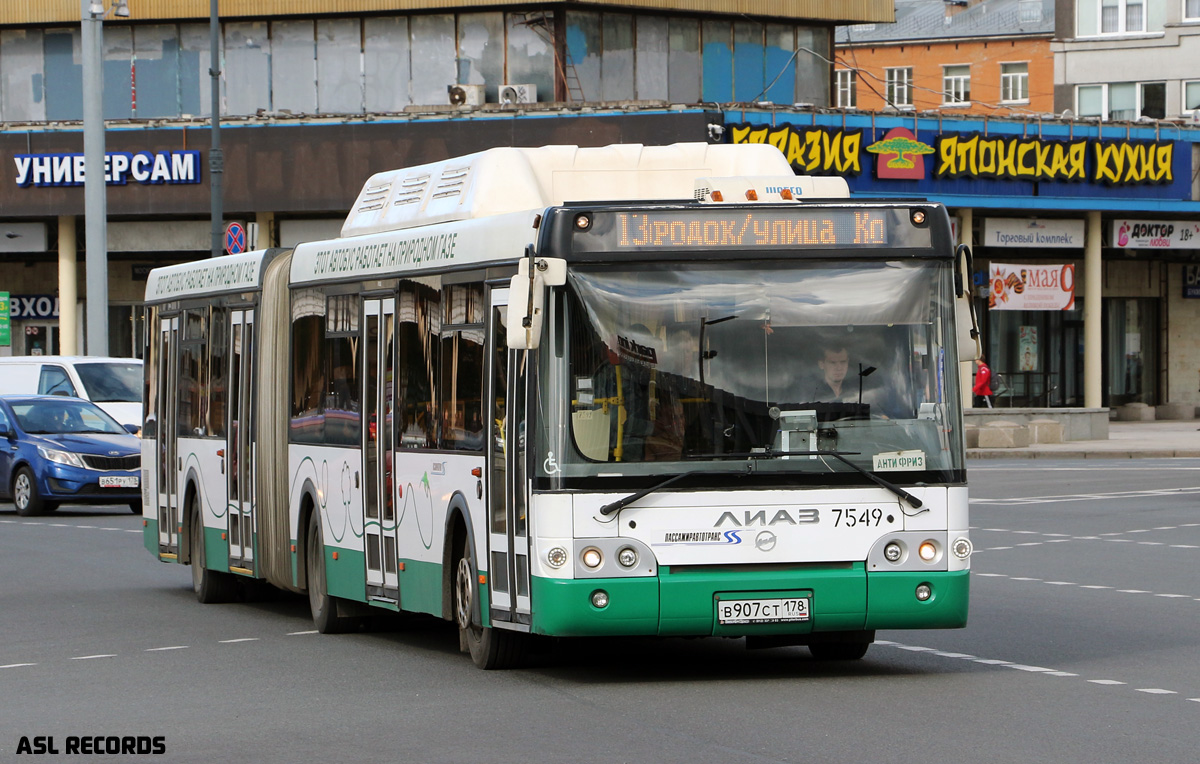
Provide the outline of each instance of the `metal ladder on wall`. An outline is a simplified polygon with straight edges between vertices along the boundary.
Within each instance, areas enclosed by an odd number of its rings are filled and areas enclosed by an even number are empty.
[[[553,29],[553,18],[544,13],[527,14],[526,19],[521,23],[526,26],[548,45],[554,54],[555,66],[566,90],[566,102],[583,102],[585,97],[582,85],[568,50],[564,50],[561,58],[554,38]]]

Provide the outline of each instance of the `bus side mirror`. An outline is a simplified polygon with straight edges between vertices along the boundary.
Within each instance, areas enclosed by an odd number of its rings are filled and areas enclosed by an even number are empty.
[[[508,348],[513,349],[537,349],[540,339],[544,315],[546,287],[566,284],[566,261],[558,258],[528,257],[519,261],[517,274],[511,278],[506,324]],[[530,266],[533,262],[533,273],[530,277]]]
[[[973,361],[981,356],[981,350],[975,304],[971,294],[971,277],[973,273],[973,258],[969,246],[959,245],[956,250],[954,279],[955,285],[955,312],[958,355],[960,361]]]

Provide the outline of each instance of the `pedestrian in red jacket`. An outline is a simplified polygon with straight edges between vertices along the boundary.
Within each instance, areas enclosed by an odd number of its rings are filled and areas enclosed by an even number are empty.
[[[993,392],[991,386],[991,381],[992,373],[982,357],[976,360],[976,371],[975,380],[973,388],[975,407],[983,407],[992,408],[992,399]]]

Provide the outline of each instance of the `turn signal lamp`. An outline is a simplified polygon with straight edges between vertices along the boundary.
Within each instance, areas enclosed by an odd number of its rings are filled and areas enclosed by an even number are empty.
[[[594,547],[589,547],[581,552],[581,561],[588,569],[594,569],[599,568],[603,560],[601,552]]]
[[[926,562],[930,562],[934,560],[937,555],[937,548],[933,541],[924,541],[919,547],[918,554],[921,559]]]

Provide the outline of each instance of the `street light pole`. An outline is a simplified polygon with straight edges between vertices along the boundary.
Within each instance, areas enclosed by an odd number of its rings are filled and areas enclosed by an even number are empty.
[[[211,145],[209,161],[209,176],[211,192],[211,257],[217,257],[222,255],[224,230],[222,185],[223,169],[223,155],[220,139],[220,75],[221,71],[219,37],[218,0],[210,0],[210,40],[211,114]]]
[[[102,30],[103,6],[93,0],[81,0],[81,29],[83,76],[83,111],[85,178],[85,225],[86,351],[89,355],[108,356],[108,285],[105,156],[105,139],[103,113],[103,34]]]

